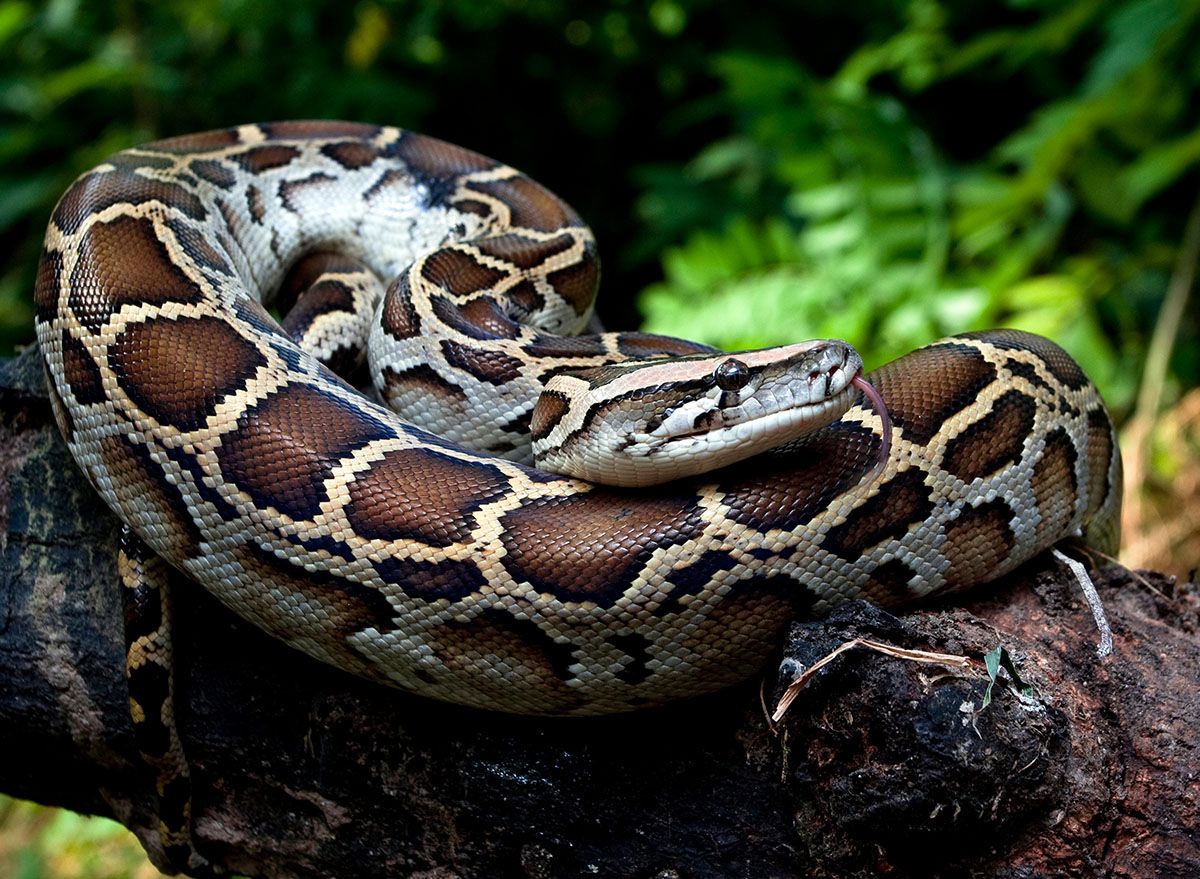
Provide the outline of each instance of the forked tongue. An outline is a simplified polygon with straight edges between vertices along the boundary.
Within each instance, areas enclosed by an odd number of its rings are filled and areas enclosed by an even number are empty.
[[[862,391],[881,421],[881,443],[878,456],[878,460],[868,475],[867,482],[872,481],[881,474],[890,455],[892,440],[892,421],[882,397],[874,387],[860,374],[854,377],[851,383]]]

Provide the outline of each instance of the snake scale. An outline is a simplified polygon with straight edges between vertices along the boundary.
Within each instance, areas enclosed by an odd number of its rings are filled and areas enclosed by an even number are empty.
[[[127,528],[121,571],[133,604],[154,608],[164,560],[271,635],[341,669],[427,696],[488,709],[540,714],[590,714],[626,710],[726,687],[759,670],[787,621],[857,597],[890,606],[992,580],[1065,538],[1078,537],[1111,552],[1119,539],[1120,459],[1112,425],[1095,388],[1062,349],[1041,337],[1000,329],[942,339],[870,374],[891,415],[890,448],[883,445],[883,418],[852,388],[841,417],[807,437],[716,471],[645,487],[602,486],[532,468],[527,443],[573,417],[587,422],[604,401],[573,414],[569,389],[533,408],[541,385],[621,370],[619,361],[707,355],[705,346],[641,333],[582,334],[591,319],[599,269],[592,234],[569,207],[530,178],[471,151],[399,129],[333,122],[284,122],[178,137],[121,152],[75,181],[53,212],[36,281],[36,322],[58,424],[77,463]],[[162,766],[171,763],[169,635],[159,609],[128,617],[134,715]],[[356,321],[371,338],[368,369],[394,412],[363,396],[318,360],[353,362],[326,327]],[[163,843],[184,846],[186,796],[170,797],[168,765],[159,792],[177,804]],[[264,307],[279,290],[304,291],[283,329]]]

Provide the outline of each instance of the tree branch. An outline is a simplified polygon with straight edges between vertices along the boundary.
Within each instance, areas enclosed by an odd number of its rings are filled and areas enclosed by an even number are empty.
[[[1035,693],[1029,698],[998,686],[987,710],[979,710],[987,681],[981,672],[951,672],[870,651],[848,651],[817,674],[791,707],[777,736],[768,731],[755,682],[712,697],[621,717],[558,721],[510,717],[447,706],[370,685],[299,655],[236,619],[192,583],[178,582],[177,678],[181,732],[193,765],[198,846],[211,860],[249,876],[310,877],[345,874],[440,877],[551,876],[1030,876],[1041,875],[1182,876],[1200,873],[1200,818],[1191,780],[1200,748],[1198,601],[1194,588],[1147,574],[1148,590],[1120,568],[1097,578],[1116,633],[1114,656],[1098,662],[1090,613],[1070,578],[1048,560],[971,597],[965,607],[920,612],[899,619],[861,604],[849,605],[826,620],[795,625],[786,648],[785,669],[809,664],[854,637],[976,658],[1003,642]],[[137,759],[127,709],[114,552],[115,523],[78,473],[51,423],[35,351],[0,366],[0,680],[0,788],[13,795],[118,818],[154,852],[153,775]]]

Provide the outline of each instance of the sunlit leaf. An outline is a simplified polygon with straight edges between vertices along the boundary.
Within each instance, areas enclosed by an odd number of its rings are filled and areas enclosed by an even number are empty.
[[[1119,183],[1128,194],[1131,201],[1131,210],[1135,210],[1146,200],[1162,191],[1200,163],[1200,127],[1186,135],[1154,146],[1147,150],[1132,164],[1120,173]]]
[[[18,30],[29,21],[31,12],[30,4],[16,0],[6,0],[0,3],[0,46],[9,41]]]
[[[1181,0],[1137,0],[1113,6],[1106,24],[1106,43],[1094,59],[1083,87],[1084,94],[1095,94],[1109,88],[1136,68],[1148,62],[1154,57],[1160,38],[1179,23],[1182,13]]]
[[[390,25],[386,12],[379,6],[373,3],[364,3],[357,7],[355,26],[347,38],[345,49],[347,61],[354,67],[365,70],[374,63],[389,35]]]

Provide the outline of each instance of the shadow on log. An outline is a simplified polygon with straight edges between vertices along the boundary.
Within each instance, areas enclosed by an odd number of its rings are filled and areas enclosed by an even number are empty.
[[[509,717],[447,706],[361,682],[278,644],[229,614],[196,585],[179,583],[176,638],[180,728],[193,767],[198,847],[218,865],[249,876],[561,877],[1058,877],[1189,877],[1200,875],[1200,808],[1195,775],[1200,756],[1200,645],[1197,591],[1162,576],[1112,569],[1096,578],[1116,633],[1114,656],[1097,661],[1091,615],[1069,576],[1046,557],[962,602],[897,618],[856,602],[823,621],[795,624],[785,647],[785,667],[806,666],[841,643],[858,636],[972,657],[977,672],[967,674],[859,650],[846,652],[817,675],[773,734],[760,707],[758,682],[672,707],[612,718],[560,721]],[[0,791],[120,820],[154,853],[153,776],[137,759],[127,708],[115,563],[116,523],[79,474],[52,424],[37,355],[31,351],[0,365],[0,739]],[[1002,680],[985,710],[982,656],[1002,643],[1034,693],[1024,698]]]

